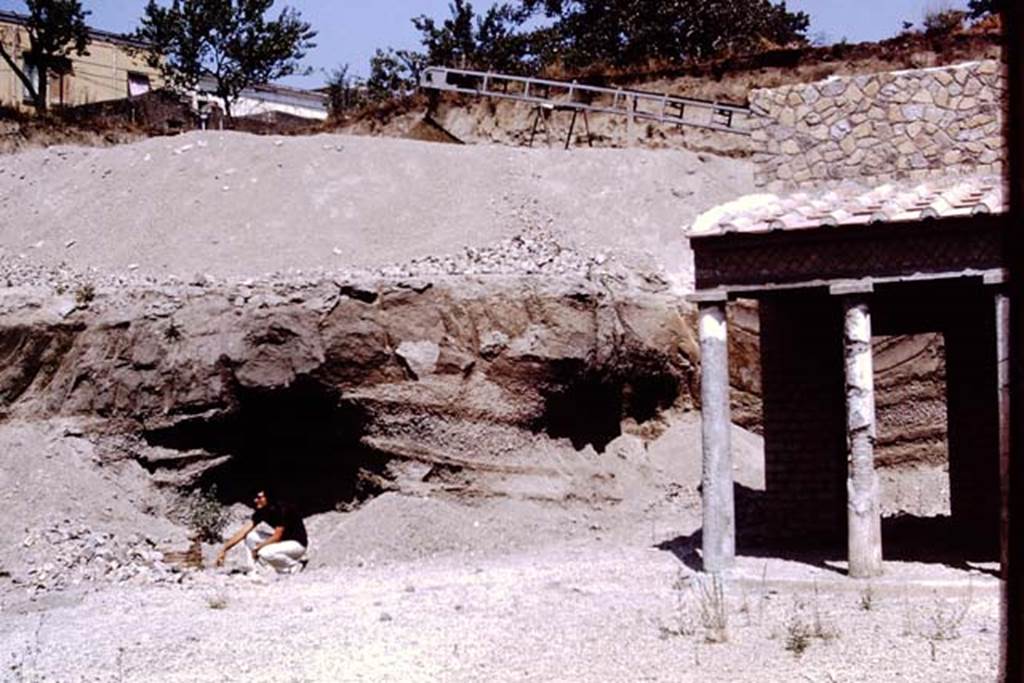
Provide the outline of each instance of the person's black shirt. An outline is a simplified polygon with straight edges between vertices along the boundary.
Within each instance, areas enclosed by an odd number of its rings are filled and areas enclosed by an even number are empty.
[[[291,540],[299,542],[303,547],[308,547],[307,533],[301,517],[292,505],[280,504],[271,503],[253,512],[252,522],[257,525],[263,521],[273,528],[284,527],[281,541]]]

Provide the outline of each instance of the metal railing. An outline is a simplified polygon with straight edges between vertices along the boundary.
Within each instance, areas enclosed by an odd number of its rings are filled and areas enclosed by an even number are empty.
[[[623,88],[588,85],[578,83],[443,67],[430,66],[421,73],[420,84],[421,88],[525,102],[542,108],[621,115],[633,121],[641,120],[680,126],[688,126],[742,135],[750,135],[747,123],[755,115],[746,107],[703,100]]]

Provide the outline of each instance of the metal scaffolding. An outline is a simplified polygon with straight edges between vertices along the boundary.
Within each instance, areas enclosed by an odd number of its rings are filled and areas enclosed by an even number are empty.
[[[541,115],[553,111],[573,111],[573,121],[565,147],[569,146],[577,115],[583,113],[585,123],[588,112],[626,116],[629,122],[646,121],[679,126],[687,126],[741,135],[750,135],[749,121],[754,115],[748,107],[617,87],[607,87],[487,72],[431,66],[425,69],[420,76],[420,86],[425,89],[512,100],[534,105],[538,110],[531,141]]]

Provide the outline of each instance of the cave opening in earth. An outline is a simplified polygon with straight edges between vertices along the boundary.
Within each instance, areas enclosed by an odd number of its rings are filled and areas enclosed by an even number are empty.
[[[543,431],[553,438],[567,438],[578,451],[589,445],[601,454],[615,438],[621,435],[622,420],[629,418],[641,423],[652,420],[675,403],[681,390],[681,381],[668,369],[666,360],[641,358],[632,360],[629,373],[581,369],[576,363],[559,369],[562,375],[558,383],[559,389],[546,394],[543,416],[534,424],[534,432]]]
[[[144,436],[150,445],[185,451],[200,449],[214,456],[231,456],[226,461],[205,472],[196,484],[196,488],[213,492],[224,503],[249,502],[257,490],[266,489],[279,499],[289,501],[308,515],[356,503],[379,493],[380,474],[387,464],[388,456],[361,444],[366,418],[359,406],[342,399],[338,392],[308,378],[301,378],[284,389],[238,389],[236,407],[226,415],[147,432]]]

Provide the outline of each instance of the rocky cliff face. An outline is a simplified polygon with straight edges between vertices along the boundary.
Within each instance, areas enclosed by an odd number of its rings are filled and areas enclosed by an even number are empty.
[[[372,278],[252,284],[168,284],[64,293],[22,287],[6,290],[0,313],[0,402],[5,418],[31,420],[68,417],[85,419],[105,450],[140,461],[160,485],[188,488],[216,483],[226,498],[239,498],[268,478],[303,490],[321,508],[390,486],[417,486],[431,478],[456,476],[471,488],[494,493],[493,479],[514,475],[546,477],[554,472],[544,453],[550,438],[568,439],[576,450],[599,453],[620,447],[623,437],[656,438],[667,412],[697,408],[699,354],[692,311],[664,286],[620,274],[567,277],[495,276]],[[943,461],[945,425],[941,336],[881,338],[877,345],[880,423],[879,459],[884,468]],[[730,311],[734,421],[756,432],[760,426],[760,386],[756,307],[736,304]]]
[[[316,489],[319,505],[331,505],[363,485],[379,485],[409,470],[420,481],[431,471],[524,471],[544,466],[529,454],[537,436],[566,437],[579,449],[589,446],[600,452],[626,429],[650,430],[665,409],[694,407],[697,344],[678,298],[659,288],[630,286],[616,279],[499,277],[336,281],[215,287],[174,285],[60,295],[24,288],[7,290],[0,315],[0,347],[6,360],[0,376],[0,399],[7,418],[87,417],[97,434],[140,436],[128,449],[162,483],[180,486],[219,483],[229,497],[245,495],[245,487],[271,475],[284,485]]]

